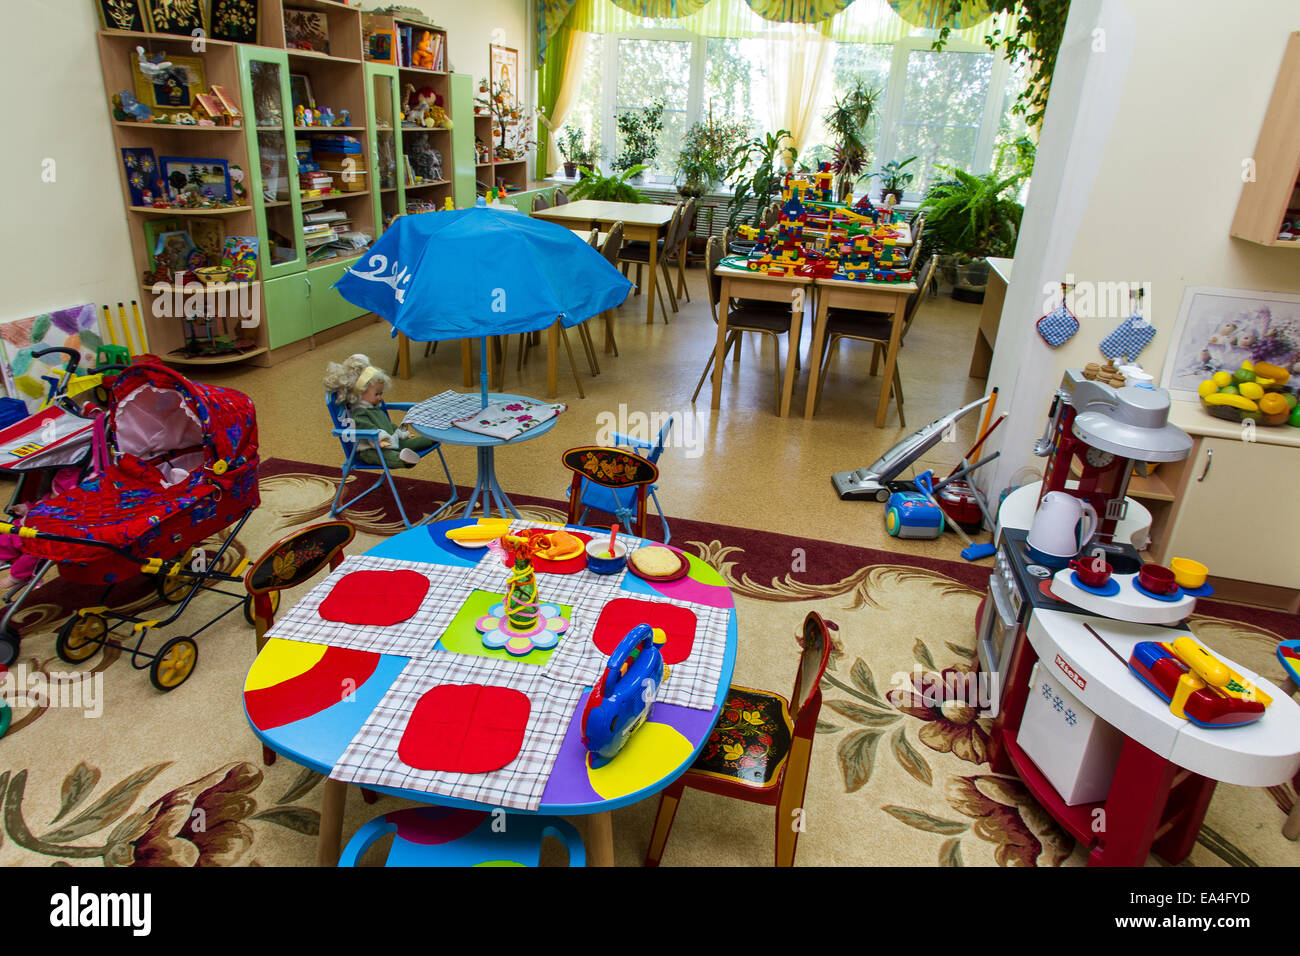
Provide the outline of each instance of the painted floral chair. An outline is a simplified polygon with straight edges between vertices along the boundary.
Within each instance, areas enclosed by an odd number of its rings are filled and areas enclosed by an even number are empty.
[[[793,866],[797,846],[812,746],[821,705],[820,683],[828,663],[831,645],[827,630],[838,627],[812,611],[803,623],[803,647],[790,701],[771,692],[735,686],[729,688],[718,722],[694,764],[685,774],[662,792],[645,865],[658,866],[684,789],[688,787],[775,807],[775,865]]]

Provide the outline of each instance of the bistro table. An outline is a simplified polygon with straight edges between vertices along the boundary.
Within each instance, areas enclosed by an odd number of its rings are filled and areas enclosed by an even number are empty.
[[[318,843],[318,865],[336,865],[342,840],[342,812],[347,783],[420,802],[471,809],[590,816],[586,847],[592,865],[613,865],[611,810],[647,799],[670,784],[691,766],[709,737],[730,684],[737,646],[736,616],[732,594],[713,567],[688,554],[688,576],[671,583],[651,584],[629,573],[600,577],[584,568],[568,575],[537,570],[540,599],[562,602],[573,593],[573,624],[543,663],[463,646],[458,652],[443,645],[456,631],[445,619],[469,611],[477,574],[503,589],[507,571],[489,551],[460,547],[445,536],[448,530],[475,522],[451,519],[409,529],[344,562],[275,623],[246,678],[243,703],[254,732],[265,745],[294,762],[326,775]],[[581,740],[581,718],[589,692],[607,660],[593,640],[611,600],[645,601],[633,613],[670,632],[662,654],[671,669],[649,718],[608,766],[591,770]],[[442,773],[416,770],[398,759],[417,713],[445,685],[510,685],[531,681],[529,720],[518,756],[495,772]],[[367,562],[428,577],[431,586],[414,617],[391,627],[356,627],[323,620],[318,609],[342,578]],[[384,786],[372,772],[385,761],[419,786]],[[532,809],[522,810],[497,780],[500,775],[535,795]],[[693,639],[685,640],[686,628],[655,615],[680,615],[692,611]],[[467,782],[471,792],[490,794],[492,798],[468,799],[448,794],[465,792]],[[432,736],[417,736],[412,746],[430,744]],[[600,529],[571,528],[575,533],[604,534]],[[623,537],[632,549],[644,542]]]
[[[837,308],[888,313],[893,316],[875,422],[877,428],[884,428],[893,386],[893,382],[908,296],[917,291],[916,282],[883,282],[833,278],[816,278],[817,307],[810,356],[811,373],[804,414],[805,419],[811,419],[814,414],[820,375],[821,356],[830,308]]]
[[[800,348],[805,300],[814,291],[814,279],[792,275],[776,276],[720,264],[714,273],[721,278],[720,298],[711,408],[720,408],[722,377],[727,349],[729,301],[733,298],[739,298],[788,303],[791,308],[791,325],[788,340],[786,368],[781,385],[781,393],[778,415],[785,418],[789,413]]]
[[[594,227],[605,233],[618,221],[624,224],[623,241],[646,241],[649,248],[649,280],[645,292],[647,308],[647,324],[653,324],[656,289],[656,270],[658,266],[658,240],[664,238],[675,208],[671,205],[648,203],[631,203],[595,200],[577,200],[569,203],[532,212],[533,216],[555,222],[588,235]]]
[[[469,517],[482,494],[484,517],[491,517],[493,500],[495,501],[499,515],[505,518],[507,509],[515,518],[521,517],[499,484],[495,472],[495,449],[500,446],[516,445],[546,433],[553,429],[558,420],[559,414],[509,440],[473,432],[453,426],[438,428],[408,420],[418,405],[408,411],[406,424],[424,436],[438,442],[475,448],[477,453],[476,483],[463,515]],[[489,393],[489,403],[518,401],[537,404],[535,399],[511,394]]]

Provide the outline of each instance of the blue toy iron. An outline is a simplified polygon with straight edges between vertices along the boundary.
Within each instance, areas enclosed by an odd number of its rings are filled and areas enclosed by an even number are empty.
[[[590,765],[594,770],[602,767],[615,757],[632,735],[649,716],[663,676],[664,666],[662,656],[654,641],[652,628],[647,624],[638,624],[622,639],[611,656],[604,671],[590,693],[582,718],[582,741],[590,753]]]

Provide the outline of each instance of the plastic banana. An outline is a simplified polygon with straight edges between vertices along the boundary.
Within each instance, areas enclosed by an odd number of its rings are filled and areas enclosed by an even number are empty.
[[[1214,393],[1204,397],[1203,401],[1209,405],[1225,405],[1247,411],[1258,411],[1258,404],[1252,400],[1239,395],[1220,393]]]

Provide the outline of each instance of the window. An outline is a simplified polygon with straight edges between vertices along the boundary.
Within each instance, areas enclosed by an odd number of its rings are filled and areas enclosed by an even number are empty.
[[[872,132],[871,170],[891,160],[918,157],[908,170],[915,176],[904,199],[918,199],[932,181],[942,175],[934,165],[952,165],[981,174],[991,167],[1008,168],[1015,163],[1014,141],[1025,133],[1023,119],[1008,113],[1025,80],[1000,57],[982,48],[954,40],[941,52],[933,52],[929,35],[916,35],[892,44],[836,43],[829,80],[823,84],[814,122],[800,149],[799,163],[814,164],[832,159],[832,149],[821,119],[836,97],[844,95],[859,78],[879,93]],[[567,124],[589,130],[599,144],[605,172],[610,170],[622,147],[615,118],[625,110],[643,110],[659,97],[666,101],[658,156],[646,175],[647,182],[665,184],[673,182],[682,139],[690,124],[708,118],[743,123],[754,135],[776,129],[771,124],[775,75],[769,75],[770,39],[703,38],[680,30],[657,28],[631,34],[607,35],[590,42],[581,90]],[[879,181],[871,181],[872,196],[879,196]]]

